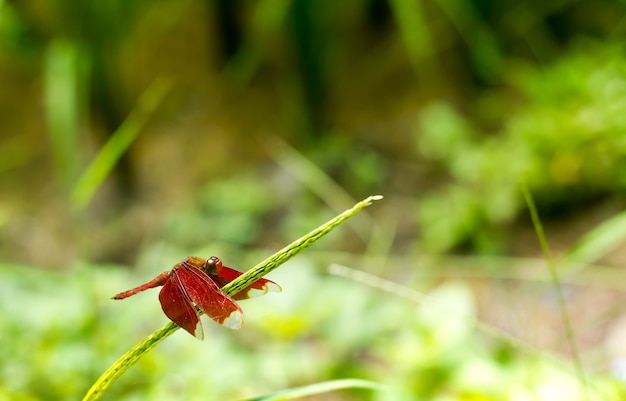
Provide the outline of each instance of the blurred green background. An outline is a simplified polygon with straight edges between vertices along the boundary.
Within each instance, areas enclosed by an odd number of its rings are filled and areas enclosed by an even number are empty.
[[[187,400],[238,399],[334,379],[361,378],[389,386],[388,393],[353,389],[311,396],[310,400],[602,400],[626,398],[625,238],[626,234],[626,4],[622,1],[401,0],[111,1],[0,1],[0,400],[76,400],[126,350],[167,322],[153,290],[124,301],[110,301],[112,295],[147,281],[189,255],[218,256],[229,266],[243,271],[369,194],[382,194],[386,197],[270,275],[285,291],[242,303],[247,318],[243,329],[234,333],[206,320],[204,343],[179,330],[123,375],[103,397],[108,400],[181,399]],[[568,327],[520,189],[525,181],[535,201],[558,267],[575,347],[568,342]],[[346,275],[339,264],[372,276]]]

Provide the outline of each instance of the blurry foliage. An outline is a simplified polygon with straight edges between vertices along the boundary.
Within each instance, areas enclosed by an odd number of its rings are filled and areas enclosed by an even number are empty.
[[[364,1],[150,2],[0,1],[0,178],[9,183],[0,200],[0,248],[4,258],[40,261],[41,266],[64,265],[64,272],[0,263],[0,399],[78,399],[110,363],[141,338],[165,322],[154,290],[116,304],[108,296],[151,278],[188,254],[219,255],[236,268],[318,224],[355,194],[383,193],[396,211],[381,216],[402,228],[400,242],[413,242],[430,253],[457,249],[504,254],[514,234],[506,233],[512,222],[525,214],[518,183],[526,179],[544,218],[572,215],[609,196],[621,200],[625,189],[626,69],[623,51],[625,2],[601,1]],[[303,256],[274,278],[285,292],[244,303],[246,327],[235,334],[212,324],[204,344],[180,332],[123,375],[107,395],[111,399],[231,399],[319,381],[353,376],[391,385],[391,394],[343,392],[337,399],[507,400],[511,399],[568,400],[583,399],[574,375],[540,356],[528,355],[497,338],[486,341],[475,333],[476,310],[467,285],[432,278],[434,299],[445,307],[417,306],[395,296],[318,273]],[[89,210],[71,215],[67,194],[108,138],[119,130],[149,83],[164,75],[172,78],[173,93],[159,112],[144,113],[98,178],[87,175],[88,197],[99,189]],[[578,260],[593,261],[615,248],[624,226],[615,220],[578,247]],[[403,262],[391,267],[368,259],[362,269],[380,269],[410,284],[416,270],[423,268],[423,253],[392,252]],[[360,263],[368,232],[355,224],[353,231],[325,242],[321,249],[358,250],[341,256]],[[64,263],[68,259],[96,259],[95,254],[109,245],[102,260],[114,260],[120,247],[137,266],[132,272],[107,265]],[[603,399],[624,399],[623,382],[592,376],[588,386]],[[285,137],[313,169],[270,146],[261,147],[273,135]],[[114,166],[112,185],[101,182]],[[423,157],[432,174],[422,174]]]
[[[478,250],[493,251],[494,245],[502,247],[508,239],[496,227],[512,221],[523,209],[519,188],[520,179],[527,181],[546,217],[564,215],[578,207],[613,194],[622,194],[626,188],[626,115],[622,112],[626,107],[626,62],[620,57],[621,47],[601,46],[597,43],[582,43],[553,65],[540,68],[518,61],[512,65],[506,79],[507,91],[490,91],[476,100],[476,121],[503,113],[502,127],[493,132],[459,113],[446,103],[433,103],[422,111],[415,137],[423,155],[439,164],[451,181],[427,196],[418,206],[418,214],[422,227],[425,246],[430,250],[443,251],[468,241]],[[511,91],[518,97],[517,104],[511,107]]]
[[[234,248],[247,247],[253,245],[255,241],[263,241],[264,220],[278,205],[279,199],[275,198],[275,194],[272,190],[273,184],[263,181],[262,177],[254,173],[250,173],[225,180],[216,180],[199,189],[192,202],[182,210],[172,211],[163,227],[164,234],[168,239],[169,245],[175,245],[183,249],[192,249],[209,244],[214,248],[216,243],[222,243]],[[276,220],[281,220],[279,215]]]
[[[16,10],[4,1],[0,3],[0,49],[6,51],[19,55],[25,58],[29,55],[33,55],[34,46],[33,39],[29,34],[29,27],[27,21],[24,21]]]
[[[385,179],[389,173],[386,159],[374,149],[364,143],[355,143],[351,137],[340,132],[320,140],[320,146],[313,148],[307,156],[322,171],[340,183],[351,183],[351,190],[359,195],[378,191],[384,185]]]
[[[391,393],[356,392],[349,399],[456,399],[480,394],[484,400],[501,400],[544,393],[549,386],[551,397],[539,396],[540,400],[570,400],[578,397],[574,378],[556,365],[521,356],[509,348],[507,358],[501,357],[505,342],[494,348],[474,334],[476,317],[470,292],[464,284],[452,283],[443,285],[433,291],[428,306],[417,306],[406,301],[339,278],[319,275],[303,256],[279,274],[284,293],[242,302],[246,315],[245,330],[233,332],[206,321],[207,338],[203,343],[180,331],[133,367],[112,386],[105,399],[126,399],[171,397],[189,399],[233,399],[276,391],[295,383],[313,383],[317,381],[356,377],[389,385]],[[111,301],[107,297],[138,279],[118,269],[99,265],[94,277],[95,266],[82,266],[71,275],[32,270],[22,266],[3,265],[0,271],[2,282],[12,282],[13,286],[0,293],[0,319],[4,333],[0,369],[1,394],[8,394],[9,398],[71,400],[79,398],[99,374],[128,347],[166,322],[159,308],[156,289],[123,301]],[[593,386],[609,397],[618,397],[619,391],[607,380],[597,380]]]

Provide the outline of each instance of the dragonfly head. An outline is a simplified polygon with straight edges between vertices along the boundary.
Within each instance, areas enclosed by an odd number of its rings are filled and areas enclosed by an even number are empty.
[[[210,258],[205,261],[203,268],[207,274],[217,274],[221,271],[223,266],[222,262],[219,258],[215,256],[211,256]]]

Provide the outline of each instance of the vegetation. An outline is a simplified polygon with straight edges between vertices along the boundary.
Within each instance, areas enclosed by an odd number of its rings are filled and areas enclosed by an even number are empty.
[[[153,289],[120,304],[109,299],[113,294],[150,279],[187,256],[218,256],[228,265],[243,271],[370,194],[384,194],[385,200],[361,212],[328,237],[270,274],[284,292],[241,303],[247,322],[237,333],[207,323],[204,343],[179,331],[145,354],[104,393],[103,399],[276,399],[297,398],[351,400],[616,400],[625,398],[623,305],[626,166],[626,113],[625,4],[614,1],[362,1],[266,0],[254,2],[150,2],[0,1],[0,328],[0,400],[78,400],[129,349],[167,322]]]

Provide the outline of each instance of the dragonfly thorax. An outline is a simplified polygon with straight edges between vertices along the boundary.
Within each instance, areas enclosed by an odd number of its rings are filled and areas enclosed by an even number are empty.
[[[212,256],[207,259],[191,256],[186,258],[183,262],[195,267],[201,270],[205,273],[209,275],[218,275],[223,267],[222,261],[218,257]]]

